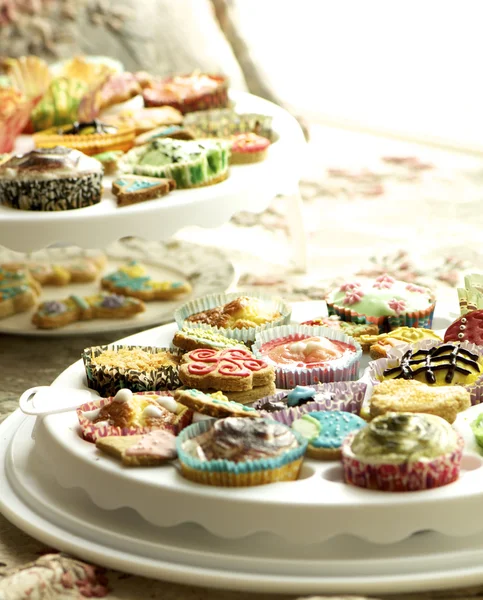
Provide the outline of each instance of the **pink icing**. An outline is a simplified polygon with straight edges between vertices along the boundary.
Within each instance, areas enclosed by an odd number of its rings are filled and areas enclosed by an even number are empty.
[[[195,375],[205,375],[216,371],[221,375],[225,376],[248,377],[254,371],[258,371],[268,366],[264,361],[254,358],[252,354],[247,350],[239,349],[226,349],[222,350],[204,349],[199,349],[190,352],[188,355],[191,360],[187,367],[189,373]]]
[[[126,455],[133,456],[139,455],[157,457],[161,459],[172,459],[177,456],[176,447],[176,437],[172,434],[163,430],[156,430],[142,436],[141,440],[134,445],[128,448],[125,452]]]
[[[360,283],[356,282],[347,282],[349,283],[344,283],[344,284],[340,286],[340,291],[344,291],[345,292],[353,290],[360,287]]]
[[[374,288],[379,289],[390,289],[393,285],[395,283],[395,279],[390,276],[386,274],[378,277],[373,285]]]
[[[424,287],[420,286],[411,283],[406,286],[406,289],[411,292],[421,293],[425,293],[427,291]]]
[[[343,303],[349,305],[354,304],[360,301],[364,295],[363,291],[359,289],[354,289],[350,291],[348,290],[344,299],[343,298]]]
[[[397,315],[406,310],[406,302],[403,300],[399,300],[395,298],[394,298],[390,300],[389,300],[387,304],[396,314]]]

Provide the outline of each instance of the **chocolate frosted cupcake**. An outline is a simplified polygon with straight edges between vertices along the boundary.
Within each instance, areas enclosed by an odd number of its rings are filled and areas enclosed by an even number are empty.
[[[297,479],[308,442],[298,433],[279,423],[257,418],[253,419],[230,417],[214,421],[201,421],[185,429],[177,438],[177,450],[183,476],[193,481],[204,484],[233,487],[250,486]]]
[[[22,156],[15,156],[0,165],[0,202],[4,205],[23,210],[44,211],[70,210],[93,205],[101,201],[103,168],[99,162],[78,151],[63,147],[34,150]]]
[[[386,274],[366,282],[351,281],[345,283],[330,293],[326,299],[329,315],[338,315],[342,320],[359,324],[369,323],[378,325],[380,334],[403,326],[410,327],[421,327],[430,329],[435,306],[435,300],[434,295],[430,289],[410,283],[399,281]]]

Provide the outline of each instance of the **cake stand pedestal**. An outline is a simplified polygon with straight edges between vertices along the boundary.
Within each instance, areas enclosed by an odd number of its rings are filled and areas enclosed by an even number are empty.
[[[121,208],[117,207],[115,200],[110,191],[111,178],[105,177],[106,190],[102,201],[97,205],[77,210],[53,212],[33,212],[0,207],[0,244],[17,251],[30,252],[59,243],[77,245],[83,248],[102,248],[123,237],[136,236],[150,240],[165,241],[185,226],[217,227],[227,222],[236,212],[245,211],[259,213],[266,209],[272,199],[277,195],[287,196],[289,200],[289,227],[294,249],[294,265],[297,271],[306,271],[306,245],[305,232],[301,211],[301,199],[298,187],[306,146],[302,130],[294,117],[277,105],[247,93],[232,93],[237,112],[250,112],[271,115],[273,119],[273,127],[279,138],[270,146],[268,157],[261,163],[231,166],[228,180],[215,185],[195,189],[179,190],[163,198]],[[18,152],[31,149],[31,138],[24,137],[19,140]]]

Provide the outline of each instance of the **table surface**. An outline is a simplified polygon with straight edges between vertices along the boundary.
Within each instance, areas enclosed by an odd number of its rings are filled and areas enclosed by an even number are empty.
[[[467,244],[478,226],[468,205],[461,207],[459,223],[454,226],[454,214],[434,211],[447,200],[448,189],[471,191],[464,196],[475,210],[483,172],[479,160],[356,133],[320,128],[315,135],[313,156],[302,187],[310,253],[310,269],[306,276],[294,275],[290,269],[290,252],[284,207],[278,200],[262,215],[239,214],[232,222],[214,230],[186,229],[175,237],[225,249],[240,273],[239,289],[269,291],[293,300],[318,299],[337,278],[360,272],[372,274],[386,271],[403,278],[432,285],[443,298],[456,300],[456,286],[468,270],[483,270],[483,260],[477,248]],[[82,348],[108,343],[135,332],[131,331],[56,338],[40,338],[0,335],[0,421],[17,408],[19,394],[32,385],[48,385],[64,369],[79,358]],[[262,600],[275,600],[283,597],[193,588],[107,571],[110,591],[106,597],[112,599],[160,598],[178,600]],[[2,594],[2,573],[21,586],[23,570],[12,572],[48,551],[52,551],[17,529],[0,516],[0,598]],[[76,563],[69,559],[63,566],[63,581],[41,598],[78,598],[77,589],[65,587],[65,570],[75,571]],[[483,584],[480,589],[466,590],[462,593],[445,592],[405,595],[396,598],[483,598]],[[409,197],[413,211],[419,201],[421,219],[414,219],[410,238],[407,231],[409,219],[387,217],[392,213],[404,216],[400,199]],[[434,214],[429,232],[423,215]],[[56,570],[48,568],[42,571],[44,579]],[[384,159],[399,156],[399,162]]]

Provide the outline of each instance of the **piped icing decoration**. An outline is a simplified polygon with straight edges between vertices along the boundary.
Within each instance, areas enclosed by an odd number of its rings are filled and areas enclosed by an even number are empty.
[[[86,311],[84,310],[89,310],[90,306],[88,302],[83,297],[76,295],[71,295],[70,297],[73,301],[81,310]]]
[[[244,377],[248,377],[253,372],[258,371],[267,367],[267,365],[263,360],[257,359],[247,350],[234,348],[219,351],[212,349],[200,349],[194,350],[188,353],[190,361],[187,367],[189,373],[193,375],[205,375],[216,372],[223,376]]]
[[[297,385],[294,389],[289,392],[286,397],[287,404],[289,407],[298,406],[305,404],[310,401],[314,400],[317,391],[313,388],[308,386],[303,386]]]
[[[364,295],[363,291],[358,288],[354,288],[356,289],[349,290],[347,291],[344,300],[343,298],[343,303],[347,305],[351,305],[361,301]]]
[[[308,439],[310,445],[316,448],[331,449],[340,448],[343,440],[350,433],[366,426],[366,422],[358,416],[344,411],[320,411],[307,413],[293,422],[292,428]]]
[[[479,345],[483,345],[483,310],[480,309],[465,313],[465,314],[450,325],[446,331],[444,339],[445,342],[461,342],[465,341]]]
[[[116,294],[105,295],[100,304],[102,307],[109,308],[118,308],[124,305],[126,299],[124,296]]]
[[[386,369],[383,373],[383,378],[404,379],[415,379],[431,385],[450,385],[460,383],[472,383],[480,376],[482,368],[479,362],[479,355],[461,347],[457,344],[446,343],[429,349],[420,349],[415,351],[410,347],[401,358],[399,365]],[[443,375],[438,377],[438,371]]]
[[[157,402],[164,408],[170,412],[177,414],[179,411],[179,406],[177,402],[172,397],[168,396],[160,396],[157,398]]]
[[[175,296],[179,293],[185,293],[191,290],[190,285],[177,281],[156,281],[149,276],[145,267],[137,261],[134,260],[122,266],[116,271],[103,277],[101,283],[102,287],[114,291],[119,291],[130,295],[131,293],[136,297],[136,293],[152,292],[149,297],[139,296],[147,300],[157,298],[156,293],[173,292]]]
[[[454,451],[457,445],[458,437],[456,432],[448,422],[438,416],[418,413],[389,413],[374,419],[365,427],[355,435],[351,445],[352,452],[358,460],[374,463],[381,462],[391,464],[413,463],[422,459],[430,459]]]
[[[150,456],[159,458],[172,459],[176,458],[177,454],[176,447],[176,436],[167,431],[161,430],[156,430],[142,436],[141,440],[124,451],[127,456]]]
[[[416,285],[416,284],[411,283],[406,286],[406,289],[411,292],[420,293],[424,294],[427,290],[424,287]]]
[[[260,152],[266,150],[270,145],[270,140],[251,132],[249,133],[234,134],[231,139],[232,144],[231,148],[232,152],[248,153],[253,152]]]
[[[398,315],[405,311],[406,311],[407,306],[405,301],[403,300],[399,300],[395,298],[389,300],[387,304],[390,309],[394,311],[396,315]]]
[[[361,287],[361,284],[358,282],[349,282],[342,284],[339,288],[341,292],[348,292]]]
[[[147,405],[143,410],[142,415],[144,419],[161,418],[162,418],[164,413],[162,409],[156,406],[152,405]]]
[[[67,306],[64,302],[58,301],[47,301],[42,304],[42,310],[45,314],[52,315],[63,314],[68,310]]]
[[[113,399],[113,402],[122,403],[126,403],[131,401],[133,397],[133,392],[127,388],[123,388],[117,392]]]
[[[199,328],[194,328],[185,327],[180,331],[176,332],[173,341],[173,345],[183,348],[186,342],[193,342],[213,347],[215,349],[219,349],[235,347],[244,347],[246,346],[242,343],[210,330],[206,330]]]
[[[392,277],[386,274],[377,277],[373,286],[374,288],[379,289],[391,289],[396,280]]]

